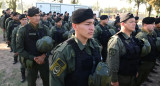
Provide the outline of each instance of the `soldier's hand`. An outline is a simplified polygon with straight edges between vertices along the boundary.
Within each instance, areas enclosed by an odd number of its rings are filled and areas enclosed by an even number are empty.
[[[6,31],[4,30],[6,29],[2,28],[3,31]]]
[[[10,44],[10,41],[7,41],[7,44]]]
[[[34,58],[34,60],[35,60],[37,64],[43,64],[44,62],[44,60],[46,56],[47,55],[43,54],[42,55]]]
[[[118,81],[116,82],[111,82],[111,86],[119,86],[119,82]]]
[[[40,57],[35,57],[34,59],[37,64],[42,64],[42,61],[38,58]]]
[[[44,59],[45,59],[46,55],[47,54],[42,54],[40,57]]]
[[[137,71],[136,78],[137,78],[139,74]]]
[[[17,56],[20,54],[17,53],[13,53]]]

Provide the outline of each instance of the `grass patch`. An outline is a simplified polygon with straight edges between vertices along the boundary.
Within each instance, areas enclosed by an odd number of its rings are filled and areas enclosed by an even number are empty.
[[[1,27],[0,29],[0,34],[3,34]]]
[[[20,79],[21,81],[21,74],[19,69],[15,69],[12,71],[12,75],[8,78],[4,79],[6,80],[1,80],[0,78],[0,81],[4,81],[2,82],[0,82],[1,83],[0,86],[27,86],[27,81],[26,81],[23,83],[21,83]],[[6,77],[4,75],[3,73],[3,77]],[[1,76],[0,75],[0,77],[1,77]]]
[[[1,85],[3,82],[2,83],[3,79],[4,75],[5,77],[5,70],[1,70],[0,73],[0,86],[1,86]]]
[[[23,83],[21,83],[20,79],[21,81],[21,74],[19,69],[14,69],[12,73],[13,73],[11,77],[12,78],[10,78],[7,80],[10,84],[10,86],[27,86],[27,81]]]

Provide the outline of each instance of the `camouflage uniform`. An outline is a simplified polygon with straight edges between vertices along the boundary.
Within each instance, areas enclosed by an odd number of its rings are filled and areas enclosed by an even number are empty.
[[[43,37],[44,36],[49,36],[50,33],[47,26],[43,25],[39,23],[36,28],[30,23],[28,24],[23,27],[21,27],[18,33],[16,47],[17,45],[17,50],[20,56],[22,56],[21,58],[23,63],[27,68],[27,76],[28,86],[36,86],[36,81],[38,73],[38,71],[40,72],[40,76],[41,76],[43,82],[43,86],[49,86],[49,66],[48,57],[49,56],[45,57],[44,64],[38,64],[34,61],[34,57],[40,56],[43,54],[38,51],[37,52],[36,44],[37,40]]]

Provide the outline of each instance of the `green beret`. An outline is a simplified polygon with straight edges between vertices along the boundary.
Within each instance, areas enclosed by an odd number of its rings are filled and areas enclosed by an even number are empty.
[[[120,15],[120,22],[124,22],[131,18],[134,18],[133,14],[129,13],[124,13]]]
[[[153,24],[155,22],[155,18],[153,17],[145,17],[142,21],[143,24]]]
[[[88,19],[93,19],[93,13],[92,9],[77,9],[79,10],[75,10],[72,15],[71,19],[72,23],[73,23],[77,24],[82,22]]]

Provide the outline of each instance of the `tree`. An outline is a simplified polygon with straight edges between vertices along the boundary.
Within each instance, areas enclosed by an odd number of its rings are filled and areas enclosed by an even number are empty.
[[[92,9],[95,11],[99,11],[100,9],[100,7],[98,2],[97,0],[96,4],[93,5]]]
[[[152,5],[151,5],[147,3],[146,4],[146,9],[148,13],[148,17],[152,16],[151,15],[152,9]],[[148,6],[147,7],[147,5],[148,5]]]
[[[152,5],[152,6],[155,10],[157,14],[157,16],[160,12],[160,0],[145,0],[148,1],[149,4]]]
[[[16,12],[16,6],[17,8],[16,2],[19,0],[9,0],[5,2],[9,3],[8,4],[9,8],[13,9],[14,12]]]
[[[137,6],[136,15],[137,16],[138,16],[139,10],[140,5],[146,2],[144,1],[146,0],[129,0],[129,3],[134,2],[135,2],[135,6]]]
[[[78,4],[79,2],[79,0],[71,0],[71,4]]]
[[[0,9],[1,7],[3,2],[1,0],[0,5]]]
[[[63,0],[52,0],[60,3],[63,3]]]

